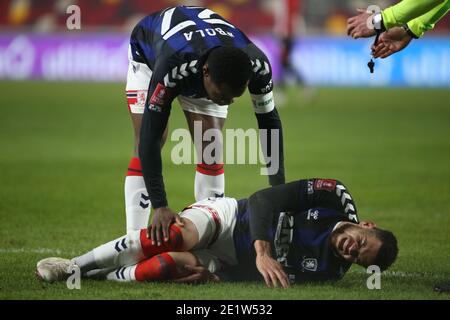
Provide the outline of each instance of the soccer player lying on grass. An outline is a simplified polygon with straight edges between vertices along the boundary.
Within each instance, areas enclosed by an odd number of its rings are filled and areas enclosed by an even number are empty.
[[[67,279],[74,265],[78,266],[85,277],[101,277],[109,280],[130,281],[148,281],[171,280],[189,282],[195,280],[229,280],[242,281],[264,279],[267,285],[288,287],[290,283],[305,280],[328,280],[341,278],[354,262],[362,266],[378,265],[382,271],[386,269],[395,261],[398,251],[396,238],[392,233],[378,228],[371,222],[359,222],[354,202],[347,188],[340,181],[329,179],[305,179],[265,189],[255,193],[248,199],[237,200],[233,198],[212,198],[197,202],[180,212],[184,225],[172,224],[170,228],[170,239],[161,246],[153,245],[147,229],[133,232],[102,245],[74,259],[48,258],[38,262],[36,274],[42,279],[49,282]]]

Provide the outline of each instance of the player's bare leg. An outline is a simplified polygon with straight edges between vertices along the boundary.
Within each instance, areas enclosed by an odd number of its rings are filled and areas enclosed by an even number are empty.
[[[225,123],[225,119],[201,114],[184,111],[192,138],[195,145],[199,161],[202,163],[197,164],[195,179],[195,199],[198,201],[210,197],[223,197],[224,193],[225,184],[222,151],[223,141],[215,141],[217,148],[215,149],[215,153],[212,153],[213,159],[203,159],[205,149],[212,141],[203,141],[200,147],[195,140],[194,129],[195,122],[201,122],[202,126],[202,138],[207,130],[214,129],[221,131]]]

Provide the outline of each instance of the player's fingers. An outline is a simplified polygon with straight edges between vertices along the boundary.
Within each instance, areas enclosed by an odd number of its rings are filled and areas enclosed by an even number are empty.
[[[366,10],[361,8],[357,8],[357,12],[360,13],[366,13],[367,11]]]
[[[152,242],[152,245],[155,245],[156,239],[156,229],[154,224],[153,223],[150,227],[150,234]]]
[[[161,225],[159,222],[159,225],[158,223],[154,229],[155,239],[158,247],[159,246],[161,245],[161,235],[162,231],[161,229]]]
[[[281,272],[278,277],[279,280],[283,288],[288,288],[290,285],[289,280],[287,276],[284,272]]]
[[[269,276],[273,287],[277,287],[279,286],[278,281],[277,275],[273,272],[269,272]]]
[[[165,222],[164,222],[162,226],[162,234],[164,242],[167,242],[169,239],[168,235],[169,233],[169,223]]]
[[[267,272],[263,271],[264,272],[261,272],[263,276],[264,280],[266,284],[269,288],[271,287],[271,283],[270,278]]]
[[[277,264],[275,267],[274,272],[278,280],[283,288],[285,288],[289,287],[289,283],[287,274],[286,274],[281,266],[282,265]]]
[[[154,239],[153,228],[153,224],[152,224],[150,225],[149,225],[147,230],[148,238],[150,238],[152,241],[152,245],[154,245],[154,241],[155,237]]]

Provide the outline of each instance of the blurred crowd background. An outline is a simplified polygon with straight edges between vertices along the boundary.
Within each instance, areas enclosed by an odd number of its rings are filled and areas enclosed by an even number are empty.
[[[373,4],[385,8],[398,1],[387,0],[220,0],[58,0],[0,0],[0,79],[86,80],[91,81],[124,81],[127,68],[127,51],[130,31],[141,18],[153,12],[177,5],[205,6],[218,13],[245,32],[266,53],[272,64],[275,82],[283,79],[284,70],[290,71],[293,79],[304,84],[332,86],[439,86],[450,87],[450,17],[444,17],[433,30],[428,32],[424,38],[416,41],[401,53],[377,64],[377,74],[372,77],[368,74],[367,62],[370,58],[370,49],[373,39],[353,40],[346,36],[346,23],[348,18],[357,13],[356,8],[365,8]],[[66,11],[73,4],[81,9],[81,30],[70,30],[67,25],[71,12]]]
[[[292,19],[294,32],[298,34],[313,33],[325,33],[339,35],[345,33],[346,19],[355,13],[355,8],[365,8],[369,4],[376,4],[383,8],[397,2],[392,0],[365,1],[357,0],[225,0],[218,1],[210,0],[193,0],[189,1],[171,0],[0,0],[0,26],[2,30],[21,28],[29,30],[47,32],[65,29],[67,16],[66,9],[69,5],[76,4],[82,9],[83,28],[90,31],[107,30],[127,31],[132,28],[136,22],[145,15],[163,8],[180,4],[205,6],[217,12],[246,32],[254,34],[273,32],[277,33],[283,28],[282,24]],[[437,32],[450,32],[450,19],[446,18],[435,28]]]

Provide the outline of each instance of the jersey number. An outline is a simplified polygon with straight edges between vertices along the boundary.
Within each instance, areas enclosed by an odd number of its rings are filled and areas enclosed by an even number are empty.
[[[174,12],[177,8],[171,8],[164,13],[161,30],[161,35],[165,41],[178,32],[188,27],[197,24],[191,20],[187,20],[180,23],[171,28],[171,20]],[[205,22],[209,24],[221,24],[226,25],[234,29],[236,28],[229,23],[221,19],[211,17],[215,12],[209,9],[205,9],[198,14],[198,17]],[[206,31],[200,30],[195,31],[200,33],[202,37],[205,37],[205,31],[207,35],[214,36],[218,33],[222,35],[227,35],[233,37],[233,33],[224,31],[220,28],[209,28],[204,30]],[[188,41],[192,39],[193,32],[185,33],[183,34]],[[189,9],[195,9],[198,7],[186,7]]]

